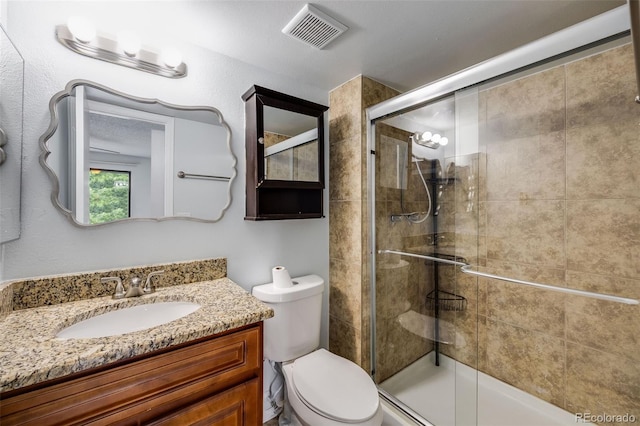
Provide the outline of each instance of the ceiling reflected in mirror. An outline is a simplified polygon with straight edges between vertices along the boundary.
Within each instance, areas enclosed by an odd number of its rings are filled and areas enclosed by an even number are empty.
[[[205,106],[179,106],[152,99],[141,98],[125,94],[89,81],[74,80],[52,98],[50,103],[51,123],[48,130],[41,138],[41,163],[53,181],[52,202],[78,226],[90,226],[126,220],[162,220],[176,218],[213,222],[219,220],[231,203],[231,185],[236,173],[236,158],[230,147],[230,129],[217,109]]]

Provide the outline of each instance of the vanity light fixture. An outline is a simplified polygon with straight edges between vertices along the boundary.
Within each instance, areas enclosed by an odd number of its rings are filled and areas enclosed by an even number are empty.
[[[119,46],[124,52],[124,53],[130,57],[135,57],[139,52],[141,48],[141,41],[138,35],[132,31],[126,30],[118,33],[117,37]]]
[[[448,138],[437,133],[433,133],[429,131],[422,132],[424,133],[417,132],[412,135],[411,138],[417,144],[431,148],[436,149],[440,146],[446,146],[449,142]]]
[[[70,17],[66,25],[56,25],[56,37],[60,43],[75,52],[86,56],[124,66],[170,78],[177,78],[184,77],[187,73],[187,66],[182,60],[180,52],[174,48],[166,48],[160,54],[142,47],[140,37],[132,31],[123,31],[115,37],[97,31],[89,20],[79,17]]]

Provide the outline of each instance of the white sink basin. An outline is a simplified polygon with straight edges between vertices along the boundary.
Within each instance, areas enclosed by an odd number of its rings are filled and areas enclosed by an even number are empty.
[[[199,304],[188,302],[161,302],[134,306],[105,313],[82,321],[65,328],[58,333],[55,337],[68,339],[75,338],[94,338],[120,335],[150,328],[165,324],[185,316],[199,309]]]

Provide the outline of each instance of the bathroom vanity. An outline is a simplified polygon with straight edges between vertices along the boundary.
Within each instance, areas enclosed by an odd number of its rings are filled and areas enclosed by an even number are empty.
[[[262,323],[218,336],[214,336],[111,364],[23,390],[7,392],[0,401],[2,424],[65,424],[80,424],[110,425],[120,423],[132,424],[179,425],[201,422],[209,424],[257,425],[261,423],[262,377]]]
[[[3,425],[24,424],[94,424],[98,425],[117,424],[191,424],[260,425],[262,418],[262,374],[263,320],[273,317],[273,311],[226,277],[213,280],[161,288],[155,293],[136,298],[113,300],[109,296],[14,311],[1,321],[3,340],[0,344],[0,362],[1,366],[0,421]],[[201,306],[198,310],[179,319],[153,328],[121,335],[97,338],[63,339],[54,337],[62,328],[97,314],[140,304],[173,301],[191,301]]]

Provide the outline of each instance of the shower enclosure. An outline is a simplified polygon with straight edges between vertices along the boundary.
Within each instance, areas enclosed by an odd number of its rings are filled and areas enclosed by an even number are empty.
[[[633,101],[636,93],[633,50],[628,35],[628,13],[619,9],[368,109],[370,243],[372,288],[371,347],[372,374],[383,397],[422,424],[447,425],[512,425],[621,424],[640,420],[640,266],[640,106]]]

